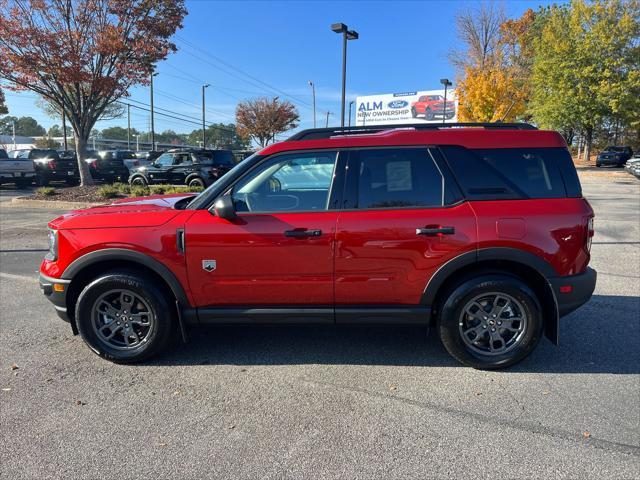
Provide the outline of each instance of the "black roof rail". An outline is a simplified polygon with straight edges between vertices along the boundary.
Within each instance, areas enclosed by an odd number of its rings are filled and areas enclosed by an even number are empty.
[[[293,141],[323,139],[329,138],[335,136],[372,134],[388,131],[402,129],[423,130],[437,130],[453,128],[474,127],[489,129],[510,130],[537,130],[537,127],[527,123],[477,122],[461,122],[457,123],[402,124],[366,126],[337,127],[309,129],[298,132],[285,141]]]

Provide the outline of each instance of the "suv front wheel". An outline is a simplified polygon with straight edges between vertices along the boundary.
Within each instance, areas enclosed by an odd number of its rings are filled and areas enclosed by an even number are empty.
[[[475,277],[462,282],[452,289],[445,302],[440,315],[439,328],[440,337],[444,346],[451,355],[463,364],[479,369],[495,369],[508,367],[522,360],[533,351],[541,337],[543,329],[543,321],[540,305],[535,295],[527,285],[517,278],[507,275],[495,274]]]
[[[79,332],[83,339],[94,352],[106,359],[119,363],[134,363],[150,358],[165,348],[170,339],[174,323],[174,315],[172,306],[168,304],[163,293],[154,285],[154,281],[136,272],[114,271],[105,274],[89,283],[83,290],[78,299],[76,310],[76,321]]]

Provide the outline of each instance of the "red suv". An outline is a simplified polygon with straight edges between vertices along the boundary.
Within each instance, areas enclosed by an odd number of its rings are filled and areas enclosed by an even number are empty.
[[[454,100],[449,99],[446,104],[446,111],[445,108],[445,100],[443,96],[439,95],[422,95],[417,101],[412,103],[411,110],[412,117],[416,118],[419,115],[423,115],[426,120],[442,119],[443,117],[447,120],[452,119],[455,115],[455,104]]]
[[[172,337],[185,337],[189,326],[196,324],[285,323],[379,323],[435,326],[446,349],[462,363],[478,368],[501,368],[516,363],[532,351],[543,334],[557,343],[559,318],[588,301],[595,287],[596,272],[588,267],[594,214],[583,193],[564,139],[556,132],[538,130],[526,124],[455,124],[455,128],[432,125],[307,130],[247,158],[199,195],[170,195],[117,201],[112,204],[68,213],[50,222],[50,250],[41,266],[40,287],[59,313],[96,353],[115,362],[137,362],[160,352]]]

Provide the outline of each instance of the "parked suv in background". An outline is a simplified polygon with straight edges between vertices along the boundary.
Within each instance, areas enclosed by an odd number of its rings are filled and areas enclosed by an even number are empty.
[[[33,161],[26,159],[10,158],[4,149],[0,149],[0,184],[13,183],[15,184],[17,188],[25,188],[33,183],[35,176]]]
[[[432,120],[437,118],[442,119],[444,115],[447,120],[452,119],[455,115],[455,105],[453,100],[448,100],[446,104],[446,112],[444,108],[445,106],[444,97],[440,95],[422,95],[417,101],[412,103],[411,109],[412,117],[416,118],[419,115],[424,115],[426,120]]]
[[[629,159],[633,156],[633,152],[631,148],[627,146],[608,146],[605,150],[599,153],[596,159],[596,167],[607,166],[623,167]]]
[[[38,186],[47,186],[52,181],[63,181],[68,185],[77,185],[79,182],[79,174],[77,162],[73,159],[65,158],[61,158],[56,150],[48,149],[22,149],[12,151],[10,155],[13,158],[33,161],[35,172],[35,181]]]
[[[90,172],[93,179],[101,180],[107,183],[112,183],[116,181],[122,182],[126,182],[129,175],[129,169],[124,161],[135,161],[134,152],[114,150],[106,150],[104,151],[91,151],[87,152],[86,162],[88,163]]]
[[[133,185],[164,184],[182,184],[205,187],[217,180],[235,165],[233,154],[230,150],[177,149],[167,151],[161,155],[152,163],[133,170],[128,182]]]
[[[272,145],[244,161],[199,195],[171,195],[119,200],[110,205],[72,212],[50,221],[50,249],[40,268],[40,286],[58,312],[98,355],[117,362],[136,362],[160,352],[170,339],[194,324],[287,323],[380,323],[434,326],[449,353],[466,365],[487,369],[511,366],[531,353],[543,335],[557,343],[560,318],[588,301],[595,287],[596,272],[588,267],[593,229],[593,211],[582,195],[580,183],[564,139],[556,132],[537,130],[527,124],[455,124],[454,128],[427,125],[306,130],[283,142]]]

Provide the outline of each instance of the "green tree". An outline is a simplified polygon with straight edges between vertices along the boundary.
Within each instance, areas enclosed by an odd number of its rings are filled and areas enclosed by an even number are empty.
[[[5,103],[5,98],[4,93],[0,87],[0,115],[9,113],[8,112],[8,109]]]
[[[61,127],[59,125],[55,124],[48,129],[47,135],[50,137],[59,137],[63,136],[63,132]]]
[[[535,54],[532,70],[532,97],[529,108],[536,122],[542,127],[563,130],[574,128],[583,133],[586,143],[585,159],[589,160],[595,130],[606,122],[615,119],[616,124],[622,123],[632,128],[638,128],[640,121],[640,44],[638,40],[640,32],[640,3],[636,0],[601,0],[593,2],[575,0],[569,5],[560,7],[554,6],[549,10],[539,34],[533,41]]]
[[[15,129],[16,135],[25,136],[42,136],[46,135],[46,131],[33,117],[23,117],[7,116],[0,119],[0,132],[11,133],[13,128],[11,123],[15,122]]]
[[[243,150],[249,148],[250,142],[238,135],[235,124],[231,123],[227,124],[222,123],[210,124],[205,130],[206,136],[207,148],[219,148],[237,150]],[[202,144],[202,129],[192,130],[186,139],[186,143],[196,146]]]
[[[126,128],[115,126],[113,127],[106,128],[101,131],[101,137],[108,139],[119,140],[127,140],[128,133]],[[134,138],[133,135],[138,134],[138,131],[132,127],[131,132],[131,139],[133,142]]]

